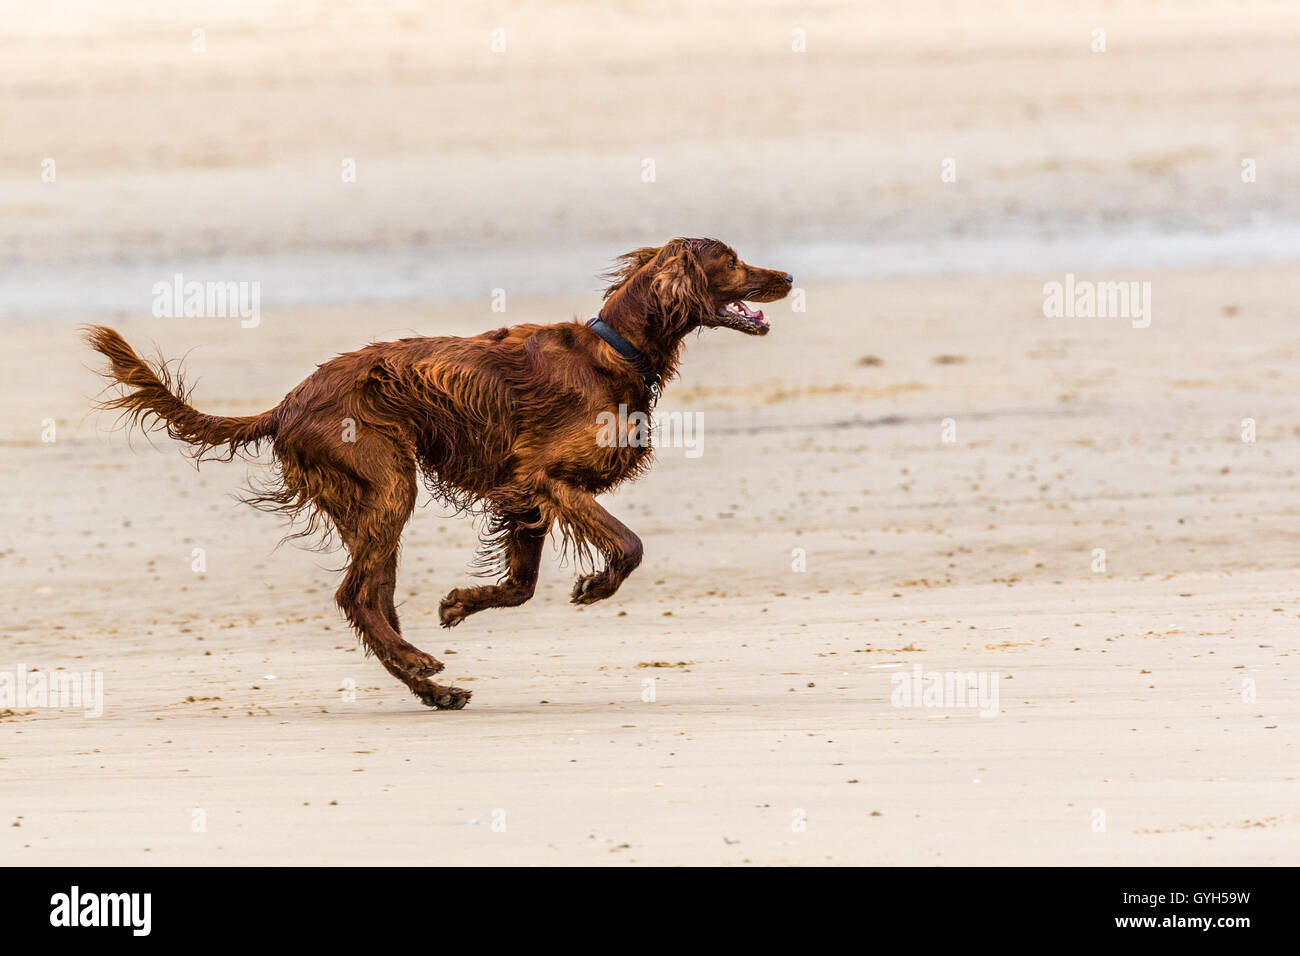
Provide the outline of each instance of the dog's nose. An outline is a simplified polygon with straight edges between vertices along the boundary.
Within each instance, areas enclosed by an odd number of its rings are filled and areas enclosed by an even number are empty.
[[[793,285],[794,278],[792,274],[786,273],[785,276],[785,281],[789,284]]]

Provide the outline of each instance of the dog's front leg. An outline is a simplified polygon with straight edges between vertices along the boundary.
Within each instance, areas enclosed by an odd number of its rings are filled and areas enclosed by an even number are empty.
[[[606,568],[581,577],[576,581],[571,597],[572,604],[590,604],[613,595],[624,580],[642,561],[643,547],[640,538],[602,507],[592,495],[563,482],[554,482],[547,488],[547,495],[556,517],[575,538],[592,544],[606,559]]]
[[[544,545],[549,528],[542,521],[539,509],[535,509],[530,513],[518,516],[506,516],[501,519],[501,546],[506,565],[506,578],[496,584],[471,588],[455,588],[441,602],[439,609],[440,622],[444,628],[454,627],[470,615],[486,608],[519,606],[529,600],[534,594]]]

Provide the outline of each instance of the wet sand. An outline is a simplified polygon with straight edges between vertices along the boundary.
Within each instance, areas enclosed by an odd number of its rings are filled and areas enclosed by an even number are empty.
[[[0,31],[0,682],[23,668],[102,679],[102,711],[0,703],[0,859],[7,864],[1292,864],[1297,857],[1297,495],[1300,146],[1295,119],[1299,29],[1288,3],[1111,4],[980,2],[745,4],[499,5],[454,13],[393,0],[366,4],[69,0],[7,15]],[[697,416],[701,452],[664,446],[650,475],[605,500],[645,540],[646,561],[614,598],[581,611],[567,604],[573,571],[548,552],[534,601],[437,629],[438,599],[468,581],[475,529],[427,504],[407,528],[398,592],[406,633],[476,695],[461,713],[427,711],[363,654],[332,602],[342,557],[279,544],[287,528],[233,500],[257,466],[190,464],[168,440],[129,439],[86,411],[98,387],[74,325],[100,321],[189,364],[201,410],[238,415],[267,409],[326,358],[373,340],[593,315],[602,271],[619,252],[679,235],[718,235],[755,263],[795,271],[807,311],[779,303],[764,341],[718,331],[694,340],[660,410]],[[261,321],[151,317],[152,285],[179,273],[193,280],[259,282]],[[1044,317],[1045,282],[1149,281],[1152,322]],[[994,707],[900,706],[898,679],[973,672],[999,693]]]
[[[437,599],[464,581],[476,539],[470,523],[421,507],[407,532],[398,593],[407,636],[448,662],[447,676],[476,693],[464,712],[429,712],[363,655],[330,601],[341,557],[276,546],[284,526],[231,500],[247,469],[213,463],[197,473],[173,447],[127,442],[83,410],[96,385],[69,328],[41,322],[11,328],[6,435],[5,647],[13,665],[103,672],[104,715],[34,709],[2,719],[7,768],[0,845],[10,863],[502,863],[1281,864],[1295,859],[1295,587],[1297,399],[1289,377],[1298,352],[1289,312],[1300,282],[1291,269],[1155,273],[1151,327],[1041,316],[1043,276],[812,286],[807,314],[774,307],[774,332],[764,341],[716,331],[695,341],[661,408],[702,415],[702,455],[662,448],[656,469],[608,503],[646,542],[646,562],[612,600],[580,611],[566,602],[573,571],[548,555],[537,597],[522,609],[483,612],[449,633],[436,628]],[[492,324],[482,305],[276,312],[254,331],[184,320],[121,322],[127,338],[189,355],[198,408],[236,414],[263,408],[333,351],[403,331],[469,333]],[[921,669],[999,674],[996,718],[969,709],[894,707],[891,675]],[[555,320],[590,303],[556,299],[519,302],[512,321]],[[57,442],[42,444],[37,423],[57,418]],[[1257,442],[1240,440],[1243,417],[1257,420]],[[193,548],[205,549],[206,574],[192,572]]]

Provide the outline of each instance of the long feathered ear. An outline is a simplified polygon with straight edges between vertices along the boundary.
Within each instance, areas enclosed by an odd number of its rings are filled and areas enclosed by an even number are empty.
[[[620,264],[601,277],[612,280],[612,284],[605,290],[603,298],[607,299],[620,289],[641,269],[655,258],[660,252],[662,247],[644,247],[618,257],[616,261]]]
[[[655,273],[651,281],[651,288],[659,303],[668,330],[684,333],[709,313],[713,307],[709,292],[707,275],[694,248],[686,243],[671,243],[663,248],[655,266]]]

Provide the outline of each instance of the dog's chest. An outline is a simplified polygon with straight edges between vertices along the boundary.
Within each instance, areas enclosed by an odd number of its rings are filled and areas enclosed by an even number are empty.
[[[597,454],[601,464],[602,477],[612,484],[630,477],[646,465],[652,452],[652,424],[649,416],[646,412],[629,411],[626,406],[620,405],[617,410],[602,412],[597,418],[596,440]]]

